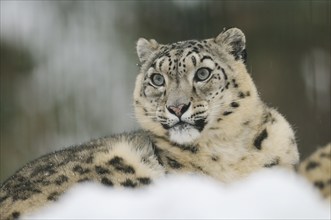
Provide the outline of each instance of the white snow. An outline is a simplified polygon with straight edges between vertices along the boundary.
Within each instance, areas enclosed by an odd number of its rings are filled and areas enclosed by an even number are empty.
[[[171,175],[158,180],[153,184],[143,189],[130,189],[105,187],[95,183],[84,183],[69,190],[58,202],[47,207],[37,213],[25,217],[25,219],[174,219],[230,219],[330,219],[330,207],[328,202],[324,201],[310,183],[301,177],[289,171],[277,169],[270,169],[256,173],[244,180],[227,185],[218,182],[207,177],[192,175]]]

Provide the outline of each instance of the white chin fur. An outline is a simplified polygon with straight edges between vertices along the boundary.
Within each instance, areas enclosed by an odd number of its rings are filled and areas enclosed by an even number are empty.
[[[174,128],[169,130],[170,140],[171,141],[175,143],[182,144],[189,144],[196,140],[200,135],[200,133],[197,129],[193,128],[179,129],[177,129]]]

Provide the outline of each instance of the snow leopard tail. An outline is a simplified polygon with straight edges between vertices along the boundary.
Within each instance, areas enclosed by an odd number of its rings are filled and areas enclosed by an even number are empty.
[[[298,173],[306,177],[309,181],[313,183],[316,188],[320,191],[323,197],[327,199],[331,202],[331,143],[327,143],[324,147],[320,147],[307,158],[300,163],[297,169]]]

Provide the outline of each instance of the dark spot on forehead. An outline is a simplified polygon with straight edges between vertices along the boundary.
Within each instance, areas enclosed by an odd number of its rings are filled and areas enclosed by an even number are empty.
[[[200,61],[201,62],[202,62],[207,59],[214,61],[213,60],[210,56],[205,55],[205,56],[202,57]]]
[[[227,90],[229,87],[230,83],[228,82],[225,87]]]
[[[224,79],[227,80],[228,79],[227,74],[226,74],[224,69],[222,67],[221,69],[224,76]]]
[[[186,58],[187,57],[192,54],[192,51],[188,51],[188,53],[186,54]]]
[[[187,40],[189,41],[185,41],[177,42],[176,45],[177,47],[175,48],[179,48],[184,49],[189,48],[189,46],[194,46],[199,45],[199,41],[193,40]]]
[[[162,48],[161,51],[157,58],[164,56],[164,55],[169,56],[171,51],[174,51],[175,55],[179,56],[179,55],[183,54],[184,50],[188,49],[192,50],[186,54],[187,57],[190,53],[194,52],[199,53],[204,47],[198,42],[200,41],[193,40],[189,40],[187,41],[183,41],[171,44],[165,46],[163,50]]]
[[[201,44],[197,44],[198,47],[202,49],[203,47],[203,45]]]
[[[162,66],[165,60],[165,58],[164,58],[160,60],[159,65],[159,70],[161,71],[162,70]]]
[[[194,66],[196,66],[196,62],[197,64],[195,56],[191,56],[191,59]]]
[[[183,49],[177,49],[175,52],[175,56],[181,56],[183,53]]]

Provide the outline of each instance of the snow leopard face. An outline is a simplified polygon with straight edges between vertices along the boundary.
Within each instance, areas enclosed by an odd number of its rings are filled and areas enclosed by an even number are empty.
[[[158,43],[154,40],[139,39],[137,43],[137,51],[141,64],[141,69],[136,81],[136,86],[134,95],[136,116],[142,127],[158,136],[167,137],[171,142],[182,145],[191,144],[198,140],[202,133],[214,129],[225,118],[235,113],[240,107],[240,99],[250,95],[247,91],[241,90],[240,86],[241,74],[247,74],[244,63],[246,58],[245,43],[245,37],[241,30],[233,28],[221,33],[215,38],[200,40],[190,40],[164,45]]]

